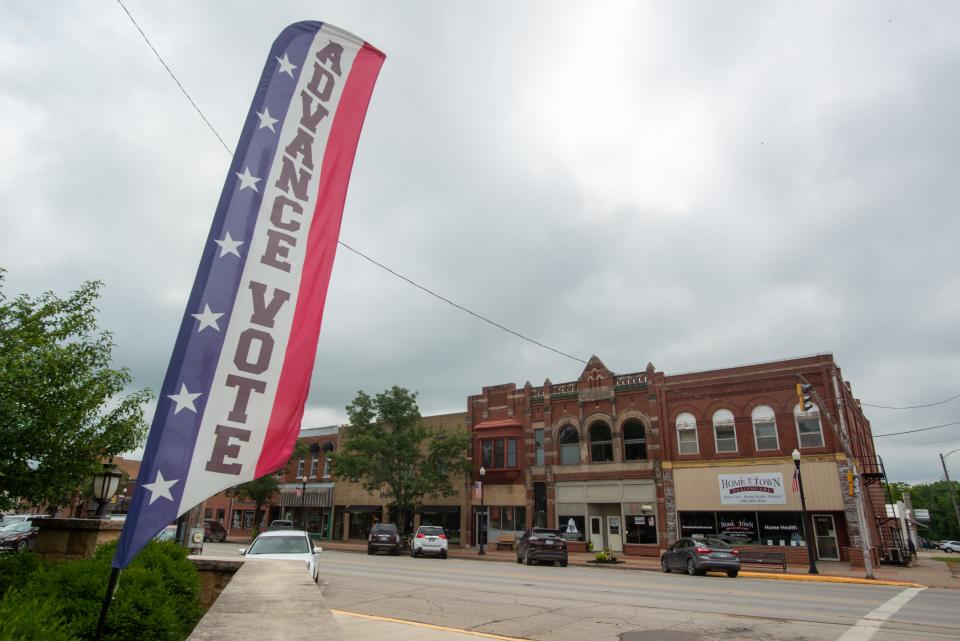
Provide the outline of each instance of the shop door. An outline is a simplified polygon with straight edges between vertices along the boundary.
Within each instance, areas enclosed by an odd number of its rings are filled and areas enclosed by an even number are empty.
[[[621,517],[619,516],[606,516],[608,531],[608,535],[609,549],[614,552],[621,552],[623,549],[621,527]]]
[[[604,544],[602,526],[602,517],[598,516],[590,516],[590,541],[592,544],[594,551],[599,551],[605,548]]]
[[[831,515],[813,515],[813,519],[818,558],[825,560],[839,560],[839,553],[833,516]]]

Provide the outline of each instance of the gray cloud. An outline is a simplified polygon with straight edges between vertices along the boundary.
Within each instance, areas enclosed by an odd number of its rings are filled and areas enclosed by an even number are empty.
[[[959,11],[951,2],[906,8],[895,3],[726,5],[609,3],[523,4],[492,3],[467,9],[440,3],[326,3],[318,16],[315,5],[145,3],[129,0],[132,12],[230,147],[235,143],[269,44],[285,24],[304,18],[328,19],[363,36],[388,53],[361,138],[341,238],[434,290],[525,334],[584,359],[596,352],[616,372],[638,371],[650,360],[669,374],[832,350],[858,395],[868,402],[896,405],[938,400],[958,392],[960,289],[956,256],[960,124],[960,43],[953,34]],[[101,323],[117,335],[116,361],[132,368],[139,384],[158,389],[230,159],[117,8],[109,3],[80,3],[49,10],[23,3],[0,7],[0,146],[5,164],[0,176],[0,262],[9,269],[9,291],[69,290],[85,278],[104,279]],[[332,279],[306,420],[339,421],[357,389],[376,391],[397,383],[417,390],[425,412],[458,410],[485,384],[573,380],[581,365],[478,323],[340,248]],[[919,482],[936,478],[936,453],[960,446],[960,426],[877,443],[893,478]],[[868,410],[877,434],[960,420],[958,402],[916,411]]]

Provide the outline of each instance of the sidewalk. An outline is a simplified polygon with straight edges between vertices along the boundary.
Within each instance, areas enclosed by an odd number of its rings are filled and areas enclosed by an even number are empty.
[[[788,566],[787,573],[747,569],[741,570],[741,576],[765,579],[907,585],[917,585],[940,588],[960,588],[960,578],[952,577],[945,563],[921,555],[915,567],[907,567],[883,565],[874,568],[874,580],[865,579],[864,568],[851,567],[848,563],[829,561],[819,561],[817,565],[820,575],[809,575],[807,566]],[[617,559],[624,562],[613,565],[601,565],[587,562],[594,559],[593,553],[569,553],[569,564],[573,565],[603,569],[661,571],[659,557],[643,557],[620,555]],[[476,548],[462,548],[451,545],[448,557],[468,560],[492,562],[516,562],[516,553],[511,550],[496,550],[495,546],[485,547],[485,556],[480,556]],[[366,554],[366,542],[319,541],[323,549]]]

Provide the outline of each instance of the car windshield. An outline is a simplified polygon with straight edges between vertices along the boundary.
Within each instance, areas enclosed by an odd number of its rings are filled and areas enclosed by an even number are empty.
[[[721,540],[717,539],[704,539],[702,542],[708,546],[713,548],[722,549],[729,549],[733,547],[733,546]]]
[[[295,536],[259,537],[251,546],[247,553],[248,555],[269,554],[303,554],[312,552],[308,546],[306,537],[302,536]]]
[[[444,531],[442,527],[434,527],[421,527],[419,531],[422,534],[426,536],[439,536],[444,534]]]
[[[536,537],[545,538],[554,537],[561,538],[562,536],[559,530],[545,529],[534,529],[531,535]]]
[[[28,522],[24,521],[10,524],[2,527],[0,531],[5,532],[25,532],[30,530],[33,526]]]
[[[371,533],[382,534],[395,534],[397,531],[396,525],[392,524],[377,524],[372,527]]]

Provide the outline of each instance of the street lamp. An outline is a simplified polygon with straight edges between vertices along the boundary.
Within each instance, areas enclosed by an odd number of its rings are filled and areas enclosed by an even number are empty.
[[[478,555],[485,555],[484,546],[486,535],[486,516],[484,508],[484,489],[483,485],[486,472],[485,468],[482,465],[479,470],[480,478],[480,527],[478,528],[479,544]]]
[[[301,515],[303,530],[306,531],[307,529],[306,522],[305,505],[305,501],[306,487],[308,479],[308,475],[305,473],[302,478],[301,499]]]
[[[111,458],[110,462],[102,464],[102,471],[93,478],[93,497],[98,503],[98,508],[93,518],[102,519],[110,518],[105,514],[106,505],[115,494],[122,478],[122,472],[114,466]]]
[[[816,565],[814,555],[813,541],[808,528],[808,515],[805,500],[802,477],[800,470],[801,453],[797,449],[793,449],[792,456],[796,471],[801,500],[804,535],[807,547],[809,563],[808,574],[819,574]]]
[[[960,510],[957,503],[956,494],[950,480],[945,462],[946,458],[956,452],[960,451],[960,449],[956,449],[945,454],[940,454],[941,461],[943,468],[947,484],[947,488],[949,493],[958,523],[960,526]]]

